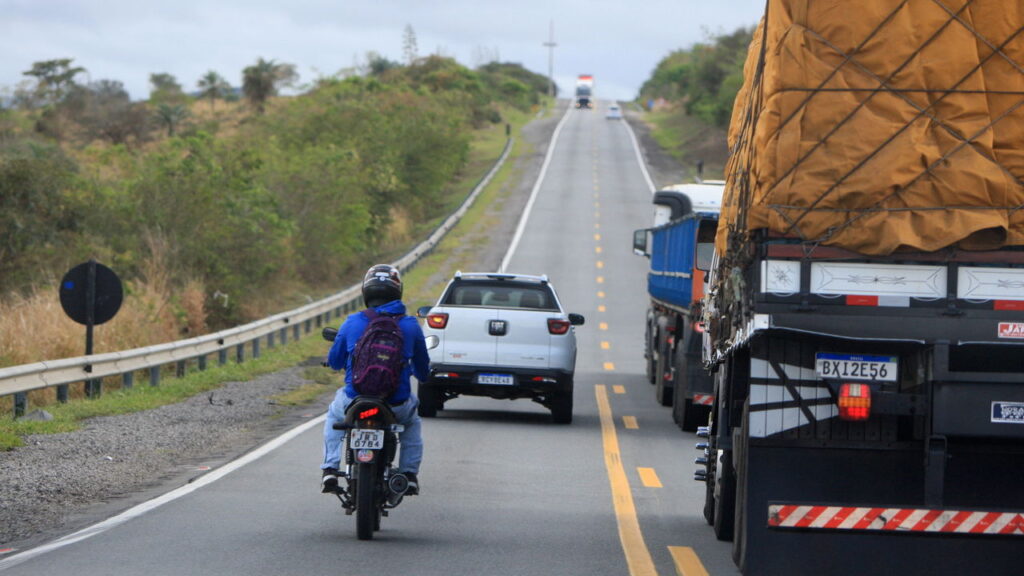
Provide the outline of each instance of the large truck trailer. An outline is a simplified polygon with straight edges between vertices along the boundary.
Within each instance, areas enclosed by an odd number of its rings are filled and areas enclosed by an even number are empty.
[[[707,181],[697,183],[674,185],[654,193],[653,202],[655,206],[653,227],[634,232],[634,252],[647,257],[650,262],[647,283],[649,301],[645,325],[645,354],[648,380],[654,385],[656,402],[664,406],[671,406],[674,421],[685,431],[695,431],[699,425],[706,424],[713,400],[712,382],[702,363],[701,346],[703,327],[700,309],[706,275],[711,263],[724,184],[720,181]]]
[[[994,1],[770,0],[751,45],[730,128],[727,182],[703,313],[705,363],[714,376],[715,401],[696,475],[706,482],[705,516],[720,540],[732,540],[734,560],[745,574],[1020,574],[1024,557],[1024,3]]]

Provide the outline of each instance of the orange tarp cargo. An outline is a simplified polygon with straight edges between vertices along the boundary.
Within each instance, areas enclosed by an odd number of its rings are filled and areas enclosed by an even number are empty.
[[[720,252],[729,244],[730,228],[742,242],[744,232],[763,228],[811,243],[836,246],[875,256],[901,251],[932,251],[952,246],[973,250],[1024,244],[1024,0],[769,0],[764,18],[754,36],[745,67],[745,83],[737,98],[730,127],[726,201],[717,241]]]

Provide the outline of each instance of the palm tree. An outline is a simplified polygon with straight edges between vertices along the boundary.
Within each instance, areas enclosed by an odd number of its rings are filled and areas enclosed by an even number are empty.
[[[264,114],[266,101],[272,96],[276,96],[279,85],[289,85],[298,78],[294,65],[289,64],[277,63],[259,58],[256,64],[243,69],[243,92],[245,96],[256,109],[259,114]]]
[[[189,116],[189,111],[185,106],[180,104],[176,105],[162,103],[157,106],[156,116],[157,120],[168,129],[168,137],[173,137],[175,133],[175,129]]]
[[[217,72],[210,70],[200,78],[197,85],[200,90],[199,94],[201,98],[208,98],[211,104],[211,112],[215,107],[215,100],[218,98],[224,98],[231,89],[230,84],[221,76]]]

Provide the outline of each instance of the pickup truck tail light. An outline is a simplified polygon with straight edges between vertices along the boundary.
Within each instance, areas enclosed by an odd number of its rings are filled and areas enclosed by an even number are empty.
[[[838,402],[839,412],[839,416],[842,420],[851,421],[864,421],[869,418],[871,410],[871,393],[870,388],[867,384],[853,383],[843,383],[840,388]]]
[[[447,313],[436,313],[427,315],[427,323],[430,328],[437,329],[442,329],[446,328],[449,316]]]
[[[567,320],[556,318],[549,318],[547,321],[549,334],[560,335],[567,333],[571,325],[569,321]]]

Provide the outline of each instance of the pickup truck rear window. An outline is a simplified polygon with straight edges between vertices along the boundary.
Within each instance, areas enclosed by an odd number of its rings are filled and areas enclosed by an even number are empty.
[[[444,306],[479,306],[495,308],[529,309],[559,311],[558,306],[548,286],[537,284],[515,284],[507,282],[486,283],[482,282],[457,282],[452,284],[443,301]]]

